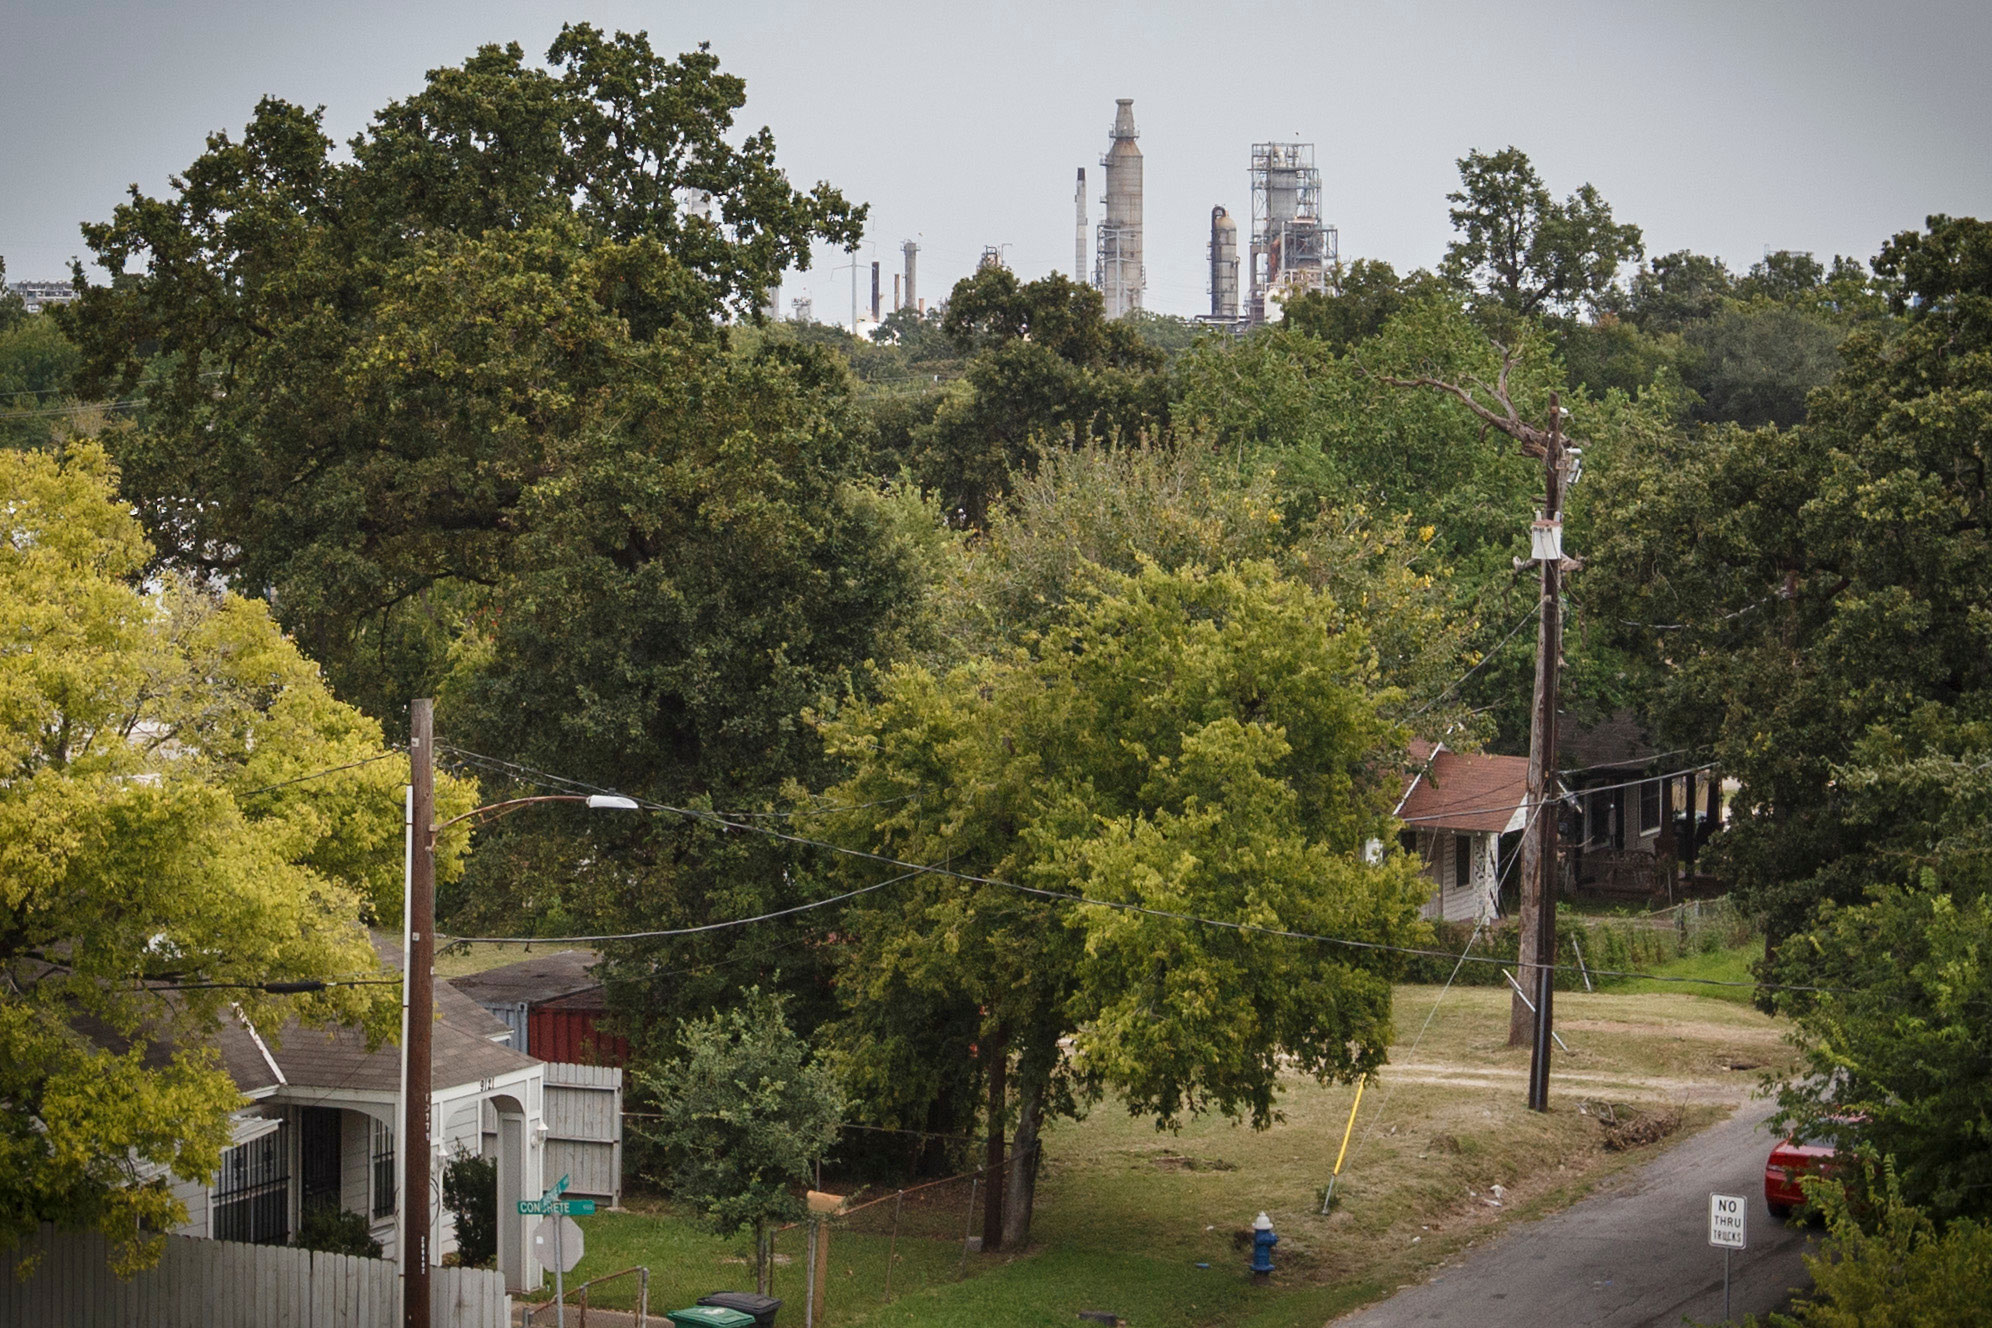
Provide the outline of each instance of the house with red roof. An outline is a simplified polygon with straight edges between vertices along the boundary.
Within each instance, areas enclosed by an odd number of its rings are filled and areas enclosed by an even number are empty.
[[[1395,815],[1404,823],[1405,846],[1420,855],[1434,890],[1423,910],[1425,917],[1450,921],[1491,921],[1499,915],[1501,887],[1529,820],[1528,765],[1526,758],[1456,752],[1441,743],[1413,742],[1412,763]]]

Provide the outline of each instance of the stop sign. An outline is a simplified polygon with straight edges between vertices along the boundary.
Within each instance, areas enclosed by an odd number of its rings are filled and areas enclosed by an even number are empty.
[[[563,1273],[573,1270],[583,1256],[584,1240],[581,1228],[569,1217],[562,1215],[544,1217],[533,1229],[533,1250],[535,1259],[545,1268],[558,1270]]]

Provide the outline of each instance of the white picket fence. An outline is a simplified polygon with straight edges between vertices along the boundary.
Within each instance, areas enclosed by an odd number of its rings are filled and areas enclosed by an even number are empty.
[[[44,1224],[35,1239],[0,1253],[0,1327],[69,1328],[390,1328],[400,1320],[397,1266],[385,1260],[169,1235],[160,1262],[124,1281],[109,1270],[107,1241],[95,1232],[59,1232]],[[432,1315],[435,1328],[509,1328],[511,1300],[498,1273],[479,1269],[440,1268],[432,1276]],[[19,1266],[32,1259],[32,1270],[23,1275]]]

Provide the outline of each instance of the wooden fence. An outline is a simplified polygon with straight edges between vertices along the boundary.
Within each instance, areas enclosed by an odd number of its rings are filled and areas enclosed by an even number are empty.
[[[547,1061],[545,1065],[544,1119],[548,1130],[544,1167],[548,1183],[563,1174],[571,1177],[570,1194],[608,1200],[612,1206],[619,1206],[622,1189],[622,1126],[623,1072],[621,1068]]]
[[[0,1325],[33,1325],[37,1328],[390,1328],[400,1320],[397,1266],[385,1260],[169,1235],[158,1264],[123,1281],[109,1270],[107,1242],[95,1232],[59,1232],[44,1224],[35,1239],[0,1253]],[[512,1310],[499,1273],[477,1269],[439,1268],[432,1276],[432,1309],[434,1328],[508,1328]],[[34,1260],[30,1272],[19,1271],[24,1260]]]

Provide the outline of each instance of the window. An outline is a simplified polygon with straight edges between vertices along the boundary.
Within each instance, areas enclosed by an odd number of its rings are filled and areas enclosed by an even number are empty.
[[[224,1150],[216,1184],[212,1235],[215,1239],[264,1244],[285,1244],[289,1238],[289,1163],[288,1132],[280,1126],[255,1140]]]
[[[1647,780],[1638,786],[1640,831],[1643,835],[1655,833],[1661,828],[1661,783],[1657,780]]]
[[[390,1217],[395,1211],[396,1162],[394,1129],[375,1118],[372,1122],[371,1148],[372,1216],[376,1219]]]
[[[1453,854],[1454,860],[1454,888],[1463,889],[1470,887],[1472,878],[1473,837],[1466,834],[1456,834],[1454,838]]]

